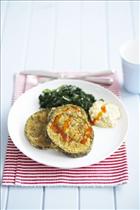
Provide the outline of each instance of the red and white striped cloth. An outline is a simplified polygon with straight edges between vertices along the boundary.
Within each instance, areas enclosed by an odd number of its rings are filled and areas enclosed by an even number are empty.
[[[124,142],[121,147],[113,154],[109,157],[97,164],[95,164],[85,167],[74,169],[62,169],[46,166],[36,162],[33,160],[27,157],[21,152],[19,151],[13,143],[9,136],[8,142],[5,162],[3,176],[2,184],[5,185],[33,186],[57,186],[55,185],[64,186],[113,186],[124,183],[127,183],[128,179],[128,168],[127,161],[126,146]],[[27,76],[20,74],[16,75],[14,97],[14,101],[18,97],[24,92],[34,86],[37,85],[39,77],[29,75]],[[119,84],[115,77],[115,82],[108,88],[112,91],[119,96],[120,89]]]

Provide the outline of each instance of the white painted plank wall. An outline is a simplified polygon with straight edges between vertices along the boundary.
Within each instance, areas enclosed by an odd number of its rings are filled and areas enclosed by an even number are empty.
[[[129,182],[127,185],[121,186],[116,187],[116,202],[117,208],[118,210],[125,209],[133,209],[135,210],[140,209],[139,196],[140,195],[139,180],[140,175],[139,172],[139,143],[140,135],[139,130],[140,120],[139,107],[140,109],[139,103],[140,105],[139,96],[137,95],[132,95],[127,92],[124,90],[122,93],[123,101],[126,106],[127,110],[129,114],[129,126],[127,144],[128,161],[129,173]]]
[[[77,210],[79,209],[78,196],[78,191],[76,187],[47,187],[45,188],[44,205],[44,210]]]
[[[44,70],[48,70],[52,69],[53,57],[54,50],[55,36],[55,16],[56,16],[55,12],[56,12],[55,4],[53,1],[51,4],[48,2],[34,2],[32,6],[32,11],[30,27],[27,50],[26,58],[25,69],[39,70],[40,69]]]
[[[139,39],[140,37],[140,1],[132,1],[130,2],[131,12],[132,19],[133,29],[133,36],[137,39]]]
[[[3,139],[2,144],[3,149],[2,154],[2,163],[4,157],[5,149],[7,141],[8,132],[7,131],[7,117],[8,113],[11,103],[12,94],[13,82],[13,73],[20,71],[20,69],[24,67],[24,59],[26,44],[25,40],[26,40],[27,33],[28,27],[28,16],[30,12],[30,4],[28,3],[25,4],[16,2],[14,3],[10,2],[9,4],[9,8],[7,16],[6,24],[6,28],[4,32],[4,35],[3,40],[1,44],[1,51],[2,55],[1,59],[2,79],[2,99],[3,97],[2,104],[2,110],[3,108],[2,117],[3,122],[2,127],[2,135]],[[20,22],[17,18],[17,14],[20,20]],[[5,107],[5,103],[6,101],[6,105]],[[7,80],[8,77],[8,82]]]
[[[7,16],[5,24],[6,24],[5,30],[3,35],[2,46],[2,65],[1,63],[2,69],[2,98],[3,96],[2,105],[2,122],[3,120],[2,129],[2,164],[4,159],[4,153],[6,146],[8,132],[7,134],[7,115],[11,104],[11,100],[13,85],[13,74],[19,71],[24,68],[24,64],[26,52],[26,46],[28,34],[29,27],[29,23],[31,11],[31,3],[27,2],[11,1],[9,4]],[[8,209],[42,209],[41,205],[42,197],[42,188],[34,190],[35,189],[8,187],[9,188],[3,187],[3,195],[4,197],[2,201],[3,202],[2,207],[3,209],[7,208]],[[35,200],[35,202],[30,202],[30,199],[27,203],[30,193]]]
[[[2,40],[3,34],[4,32],[6,19],[8,10],[8,1],[2,1],[0,2],[1,14],[1,42]]]
[[[54,66],[55,70],[64,71],[71,71],[71,70],[75,71],[79,70],[80,66],[80,2],[68,2],[66,3],[62,1],[62,2],[56,4],[56,28],[55,35],[56,37],[54,49]]]
[[[122,76],[121,63],[119,51],[120,47],[125,41],[133,38],[132,25],[132,18],[131,14],[130,3],[128,2],[110,1],[108,4],[108,24],[109,32],[108,30],[109,42],[109,51],[110,67],[115,69],[118,73],[120,81],[122,82]]]
[[[3,25],[5,21],[7,10],[8,5],[8,1],[2,1],[0,2],[1,10],[1,22],[2,26],[1,24],[1,30],[3,27]]]
[[[106,18],[106,5],[104,2],[98,1],[100,2],[90,2],[88,3],[84,2],[82,3],[81,12],[81,69],[84,71],[96,71],[100,69],[107,69],[107,43],[107,39],[108,33],[107,35]]]
[[[88,22],[91,18],[86,19],[86,20],[83,27],[82,23],[83,25],[82,19],[83,11],[80,11],[79,8],[75,7],[75,9],[70,3],[69,7],[63,6],[61,8],[59,4],[59,8],[61,15],[61,16],[58,15],[57,25],[55,26],[60,29],[57,31],[56,29],[56,40],[55,63],[55,68],[56,70],[59,65],[61,70],[66,69],[68,70],[73,69],[77,70],[82,66],[80,62],[83,59],[76,59],[76,61],[74,56],[73,58],[73,53],[77,51],[77,49],[82,50],[79,52],[79,56],[83,52],[87,50],[82,47],[76,45],[80,45],[80,40],[82,44],[83,43],[80,39],[80,30],[81,32],[80,25],[84,28]],[[86,202],[87,203],[87,208],[99,208],[104,206],[106,208],[114,207],[113,192],[112,188],[108,189],[104,188],[103,190],[101,189],[98,190],[98,195],[97,197],[96,188],[94,192],[94,190],[88,190],[88,188],[84,189],[84,187],[81,191],[79,188],[80,197],[80,204],[79,204],[81,209],[85,208],[84,204],[86,203],[81,202],[82,200]],[[88,28],[89,29],[91,28],[90,32],[87,34],[91,34],[91,35],[90,39],[84,35],[84,40],[87,40],[88,47],[92,42],[97,43],[97,39],[98,35],[97,34],[99,31],[94,30],[94,35],[93,37],[91,32],[93,32],[92,25],[92,23],[90,20],[89,24],[91,24]],[[56,209],[71,209],[69,203],[69,201],[65,207],[65,201],[64,203],[60,201],[57,203],[58,202],[52,203],[48,203],[47,207],[51,209],[51,208]],[[93,12],[92,17],[94,21],[95,16],[93,16],[94,12],[94,8],[101,16],[103,11],[105,11],[103,5],[99,3],[96,4],[98,5],[94,5],[93,10]],[[105,195],[103,196],[107,195],[106,199],[103,200],[105,201],[101,204],[97,198],[96,206],[94,201],[93,200],[93,194],[96,195],[96,198]],[[104,57],[102,52],[101,51],[102,56],[100,62],[98,62],[98,64],[97,68],[100,68],[100,65],[102,61],[102,65],[106,64],[104,61]],[[92,44],[91,46],[89,50],[93,52],[96,56],[96,50],[97,45],[93,46]],[[61,189],[58,190],[53,192],[52,189],[49,191],[52,192],[55,197],[58,197],[58,191],[61,195]],[[89,6],[86,11],[84,18],[89,15],[90,7],[93,6],[93,5],[89,5]],[[100,32],[103,33],[105,29],[105,21],[103,21],[104,26],[99,28]],[[105,39],[102,39],[101,45],[106,47],[106,36]],[[67,202],[67,188],[63,193],[64,198]],[[57,47],[57,42],[59,45],[59,51],[61,48],[61,50],[58,54]],[[70,14],[73,14],[73,18],[69,18]],[[75,30],[75,26],[78,26],[79,22],[79,26]],[[77,24],[74,23],[74,22],[78,20]],[[71,33],[75,34],[71,36]],[[65,39],[62,39],[64,35]],[[85,71],[84,67],[82,71]],[[71,200],[71,197],[69,197],[69,200]],[[87,54],[90,55],[89,51]],[[57,55],[58,57],[60,59],[57,59]],[[73,192],[75,195],[75,190]],[[59,14],[59,11],[56,13]],[[80,14],[81,16],[81,21],[80,18]],[[47,190],[48,193],[48,187],[46,190]],[[74,207],[77,208],[77,205]],[[84,5],[80,6],[84,7]],[[94,36],[96,37],[94,40]],[[58,208],[58,204],[59,202],[59,206]],[[88,202],[85,201],[87,201],[88,198]],[[82,33],[81,36],[83,35]],[[103,57],[103,62],[102,60]],[[93,60],[92,63],[93,65]],[[70,66],[73,65],[75,66]],[[46,195],[47,197],[47,192]]]
[[[55,59],[53,58],[59,56],[61,51],[62,55],[62,57],[64,60],[69,56],[65,56],[65,51],[61,48],[59,46],[59,51],[57,55],[57,56],[56,55],[55,47],[57,44],[56,37],[58,36],[56,28],[57,28],[57,22],[59,19],[56,22],[56,15],[59,9],[57,5],[53,3],[51,4],[47,2],[35,2],[32,7],[31,27],[30,28],[29,38],[27,50],[27,62],[25,62],[25,69],[48,69],[53,70],[53,68],[57,69],[57,65],[55,63]],[[43,197],[42,204],[44,209],[77,209],[77,189],[75,188],[59,188],[61,187],[52,188],[44,187],[43,190]],[[64,45],[63,44],[63,40],[62,40],[60,44],[60,40],[59,39],[58,44]],[[59,7],[62,9],[59,14],[63,15],[62,12],[64,8]],[[53,202],[54,197],[57,198],[56,202]],[[74,63],[72,59],[71,63]],[[63,200],[61,199],[63,196]]]
[[[30,13],[30,3],[26,2],[26,4],[23,3],[25,2],[9,2],[8,12],[6,20],[6,27],[4,33],[3,39],[1,45],[1,51],[2,55],[1,59],[2,79],[2,99],[3,97],[2,104],[3,111],[2,114],[2,118],[3,122],[2,127],[2,136],[4,140],[2,146],[5,150],[5,148],[7,141],[7,117],[8,113],[11,103],[13,84],[13,74],[16,72],[20,71],[20,69],[24,68],[24,59],[26,47],[26,42],[28,30],[28,21]],[[4,156],[2,155],[2,162]],[[4,150],[3,149],[2,153],[4,152]],[[5,103],[6,101],[6,105],[5,107]]]
[[[7,210],[42,210],[43,200],[43,188],[41,187],[10,187],[7,201]]]
[[[123,89],[121,97],[126,105],[127,110],[129,114],[129,127],[130,127],[128,135],[127,146],[128,150],[129,172],[129,184],[121,186],[115,188],[115,201],[117,209],[138,209],[138,201],[139,189],[137,184],[139,179],[138,162],[138,143],[139,145],[138,138],[138,124],[134,125],[134,119],[138,112],[138,96],[131,95],[124,90]],[[122,70],[121,65],[119,51],[121,44],[127,40],[135,38],[137,36],[134,25],[137,21],[131,18],[134,18],[131,7],[134,6],[129,2],[108,2],[109,36],[109,62],[112,69],[115,66],[119,74]],[[137,11],[136,7],[133,12]],[[134,130],[137,131],[133,134]],[[125,15],[123,14],[125,10]],[[134,199],[129,199],[133,197]],[[135,106],[135,109],[132,108]]]
[[[1,39],[1,43],[2,45],[3,33],[4,35],[5,26],[7,15],[8,5],[8,1],[2,1],[1,3],[0,1],[1,17],[1,37],[0,35]],[[4,209],[5,209],[5,208],[7,201],[7,195],[8,191],[7,187],[2,187],[1,185],[1,208]],[[1,168],[3,168],[3,163],[5,151],[5,145],[1,153],[1,161],[2,163]],[[1,142],[5,141],[4,137],[5,131],[5,129],[3,133],[3,127],[1,127]],[[5,117],[1,116],[1,120],[5,119],[3,118]],[[6,144],[7,142],[7,132],[6,134]],[[2,176],[2,169],[1,171],[1,178]]]
[[[64,4],[63,2],[58,5],[56,2],[55,15],[55,31],[52,33],[55,33],[53,45],[52,47],[53,51],[52,58],[52,65],[49,67],[53,70],[64,70],[79,69],[80,65],[80,59],[78,59],[79,53],[80,52],[76,50],[79,50],[79,43],[78,41],[80,30],[76,29],[76,27],[79,23],[79,7],[74,8],[72,3],[68,2],[69,6]],[[50,187],[46,187],[44,193],[44,209],[66,209],[64,210],[70,209],[74,210],[78,209],[78,189],[69,187],[65,188],[61,187],[56,187],[52,188]],[[73,14],[73,18],[71,18],[70,14]],[[74,24],[74,21],[76,21],[76,24]],[[54,198],[58,198],[54,201]]]
[[[107,27],[106,28],[107,23],[106,4],[103,2],[89,2],[88,5],[85,1],[85,3],[83,3],[81,22],[81,28],[82,26],[81,35],[81,67],[83,70],[88,69],[88,71],[90,71],[98,69],[106,69],[109,67],[108,64],[108,55],[107,50],[108,42],[107,44],[108,39],[107,38],[108,34]],[[99,188],[93,187],[95,188],[80,188],[80,209],[84,210],[87,209],[114,209],[114,196],[113,189],[112,187],[108,188]]]
[[[3,147],[2,156],[2,163],[4,159],[4,152],[6,147],[7,133],[6,121],[11,99],[13,80],[13,73],[25,68],[27,69],[73,70],[77,71],[80,69],[83,71],[87,70],[107,68],[115,68],[121,73],[121,67],[119,55],[117,51],[121,43],[125,40],[134,37],[138,37],[137,21],[138,13],[137,7],[138,2],[133,3],[127,2],[113,2],[109,1],[107,5],[103,2],[96,1],[87,3],[85,2],[60,2],[26,2],[10,1],[8,7],[8,14],[6,15],[6,3],[3,3],[2,22],[5,25],[3,34],[2,47],[2,87],[3,91],[2,114],[3,125],[2,130]],[[26,188],[16,187],[3,188],[2,209],[12,210],[17,209],[44,209],[48,210],[53,209],[83,209],[87,209],[138,209],[138,175],[136,159],[138,155],[138,142],[134,142],[129,137],[128,142],[128,148],[130,167],[130,182],[128,185],[117,187],[117,190],[110,188],[76,188],[53,187]],[[123,97],[126,104],[132,120],[137,116],[138,108],[138,96],[131,96],[127,93],[123,91]],[[134,136],[137,140],[138,132],[133,133],[134,125],[131,125],[133,129],[129,133],[130,137]],[[31,195],[35,202],[31,202],[29,198]],[[55,203],[53,197],[57,198]],[[134,152],[130,149],[134,147]],[[135,199],[130,199],[133,195]],[[135,110],[132,109],[136,106]]]

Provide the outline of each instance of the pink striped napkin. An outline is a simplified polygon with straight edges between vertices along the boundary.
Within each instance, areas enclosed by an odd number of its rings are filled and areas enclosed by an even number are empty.
[[[13,143],[9,136],[8,142],[5,162],[3,176],[2,185],[37,186],[57,186],[55,185],[64,186],[115,186],[119,184],[127,183],[128,179],[128,168],[127,161],[126,146],[124,142],[119,149],[113,154],[109,157],[97,164],[95,164],[85,167],[74,169],[62,169],[46,166],[36,162],[31,159],[27,157],[21,152],[19,151]],[[16,75],[15,84],[14,101],[18,97],[24,92],[34,86],[38,84],[40,77],[28,75],[29,76],[25,76],[21,74]],[[119,96],[120,89],[119,84],[115,76],[115,81],[108,89],[112,90],[115,94]]]

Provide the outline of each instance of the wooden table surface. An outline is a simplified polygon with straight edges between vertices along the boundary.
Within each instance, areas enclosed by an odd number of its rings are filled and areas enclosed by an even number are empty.
[[[7,128],[7,118],[11,103],[11,99],[13,87],[13,77],[14,73],[29,69],[36,70],[51,70],[80,71],[99,69],[117,69],[120,81],[122,84],[122,71],[119,53],[119,48],[122,43],[129,39],[138,38],[138,9],[139,5],[138,1],[110,1],[106,2],[102,1],[79,2],[69,2],[29,1],[1,1],[1,43],[2,61],[1,65],[2,71],[2,149],[2,170],[3,168],[8,133]],[[41,210],[62,209],[67,210],[110,209],[114,210],[125,209],[140,209],[138,198],[140,194],[139,189],[139,158],[138,153],[139,147],[138,143],[140,118],[139,108],[140,104],[139,95],[133,95],[129,93],[122,88],[121,97],[127,108],[129,119],[129,126],[127,143],[129,171],[129,183],[125,185],[114,187],[19,187],[2,187],[2,210],[26,209],[31,210]]]

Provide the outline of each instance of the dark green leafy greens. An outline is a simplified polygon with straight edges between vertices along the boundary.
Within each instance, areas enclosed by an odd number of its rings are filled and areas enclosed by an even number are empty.
[[[80,106],[88,113],[89,108],[90,108],[95,101],[96,101],[94,96],[90,94],[85,93],[83,90],[78,87],[70,85],[63,85],[58,88],[53,90],[47,89],[45,89],[39,97],[39,100],[40,108],[48,108],[55,107],[67,104],[72,104]]]

